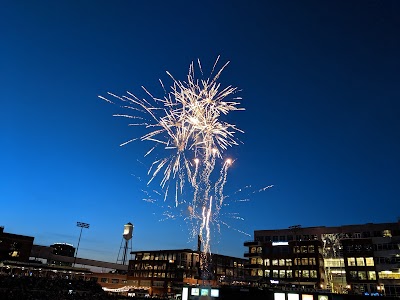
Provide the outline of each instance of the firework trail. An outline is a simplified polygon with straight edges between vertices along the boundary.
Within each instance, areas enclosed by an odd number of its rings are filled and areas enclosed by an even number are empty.
[[[245,110],[239,107],[241,98],[233,96],[238,92],[236,87],[229,86],[222,88],[218,80],[229,62],[225,63],[219,71],[214,75],[215,69],[219,61],[218,57],[208,78],[199,80],[195,76],[195,66],[193,61],[190,65],[186,81],[177,80],[167,71],[168,76],[173,80],[168,92],[160,79],[160,83],[165,93],[163,98],[154,97],[146,88],[142,87],[150,100],[142,99],[127,91],[126,95],[119,96],[108,92],[108,97],[98,96],[104,100],[112,104],[121,103],[120,107],[130,113],[114,114],[115,117],[127,118],[131,122],[128,126],[140,126],[146,128],[146,133],[140,137],[133,138],[121,144],[123,146],[137,140],[153,142],[152,146],[144,156],[150,156],[154,151],[162,157],[154,160],[148,171],[149,176],[148,185],[158,176],[161,176],[160,185],[164,193],[164,202],[168,197],[168,193],[173,190],[175,207],[184,202],[190,214],[189,219],[193,227],[192,234],[200,236],[203,247],[203,252],[210,253],[210,227],[213,222],[218,222],[218,215],[223,205],[224,197],[223,193],[227,178],[228,167],[232,164],[232,159],[223,160],[223,152],[230,147],[238,144],[234,133],[243,132],[234,125],[220,119],[232,111]],[[190,201],[180,201],[184,197],[186,185],[191,189],[192,196]],[[198,68],[203,75],[203,72],[199,59]],[[220,170],[214,170],[221,165]]]

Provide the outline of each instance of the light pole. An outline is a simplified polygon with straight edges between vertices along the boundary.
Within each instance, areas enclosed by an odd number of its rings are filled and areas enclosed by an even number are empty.
[[[83,228],[87,228],[88,229],[90,225],[90,224],[82,222],[77,222],[77,225],[76,226],[81,228],[79,237],[78,242],[77,248],[75,252],[74,263],[73,262],[73,267],[75,267],[76,260],[78,252],[80,241],[82,233]]]

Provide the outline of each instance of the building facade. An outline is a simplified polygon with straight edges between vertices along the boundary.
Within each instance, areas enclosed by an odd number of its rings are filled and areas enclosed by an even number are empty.
[[[328,289],[333,292],[342,293],[367,294],[376,293],[392,296],[400,296],[400,222],[372,224],[349,225],[334,227],[310,227],[292,226],[286,229],[270,230],[254,230],[254,241],[245,242],[244,245],[250,250],[244,255],[250,259],[248,266],[253,279],[263,282],[271,282],[303,286],[312,284],[316,288]],[[309,248],[310,244],[314,246],[314,253]]]
[[[184,285],[188,284],[192,285],[203,284],[215,285],[232,284],[233,282],[242,280],[246,277],[245,259],[215,254],[211,254],[210,263],[206,278],[202,278],[202,273],[200,269],[200,252],[188,249],[179,249],[175,250],[139,251],[132,252],[134,259],[129,261],[128,274],[128,282],[139,289],[149,289],[151,295],[158,295],[173,294],[180,291]]]
[[[60,255],[66,257],[74,257],[75,253],[75,247],[73,247],[73,245],[65,243],[55,243],[49,247],[53,248],[53,254],[56,255]],[[64,266],[72,266],[72,262],[68,262],[56,260],[53,259],[48,262],[53,265]]]
[[[0,261],[9,260],[11,261],[28,262],[33,244],[34,237],[27,236],[9,233],[4,232],[4,227],[0,227]]]

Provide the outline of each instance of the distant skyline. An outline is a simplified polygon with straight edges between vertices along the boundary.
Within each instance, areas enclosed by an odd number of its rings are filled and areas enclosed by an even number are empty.
[[[400,142],[400,18],[400,1],[349,1],[343,2],[313,1],[204,1],[200,4],[183,1],[55,1],[6,1],[0,13],[1,40],[0,55],[1,96],[0,221],[6,232],[34,236],[35,244],[46,245],[61,242],[77,245],[79,232],[76,221],[89,223],[91,227],[82,233],[79,256],[113,262],[117,260],[124,224],[130,222],[134,225],[133,250],[196,248],[196,240],[190,240],[186,224],[181,217],[171,221],[163,214],[170,203],[144,201],[147,192],[160,189],[157,180],[147,187],[149,162],[142,158],[151,145],[137,141],[120,148],[121,143],[140,135],[140,130],[128,126],[126,121],[111,116],[122,111],[97,97],[108,92],[122,94],[128,91],[145,98],[141,85],[157,96],[164,96],[159,80],[170,86],[167,70],[177,79],[184,80],[191,62],[200,58],[205,75],[209,73],[218,54],[222,64],[231,61],[219,80],[223,86],[231,85],[239,87],[245,112],[233,113],[227,119],[246,132],[237,136],[243,143],[224,152],[235,161],[230,169],[226,189],[227,198],[222,217],[231,227],[222,227],[213,240],[212,251],[221,254],[242,257],[244,252],[243,242],[252,239],[254,229],[281,229],[301,223],[302,227],[394,222],[399,218]],[[249,185],[255,190],[272,185],[271,189],[250,195],[250,201],[237,201],[245,197],[234,192]]]

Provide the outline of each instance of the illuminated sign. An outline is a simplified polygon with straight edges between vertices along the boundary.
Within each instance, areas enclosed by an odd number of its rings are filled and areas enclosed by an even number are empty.
[[[211,297],[219,297],[219,290],[217,289],[211,289]]]
[[[285,300],[285,293],[276,293],[278,292],[274,293],[274,300]]]
[[[201,289],[201,296],[208,296],[209,294],[209,290],[207,289]]]
[[[277,280],[270,280],[270,283],[273,284],[279,284],[279,281]]]
[[[199,288],[192,288],[191,291],[191,295],[194,296],[199,296],[200,291]]]
[[[288,242],[272,242],[272,246],[288,246],[289,245]]]
[[[288,296],[288,298],[286,299],[291,300],[299,300],[300,298],[299,294],[293,293],[289,293]]]
[[[182,300],[188,300],[188,288],[186,287],[184,287],[182,291]]]

